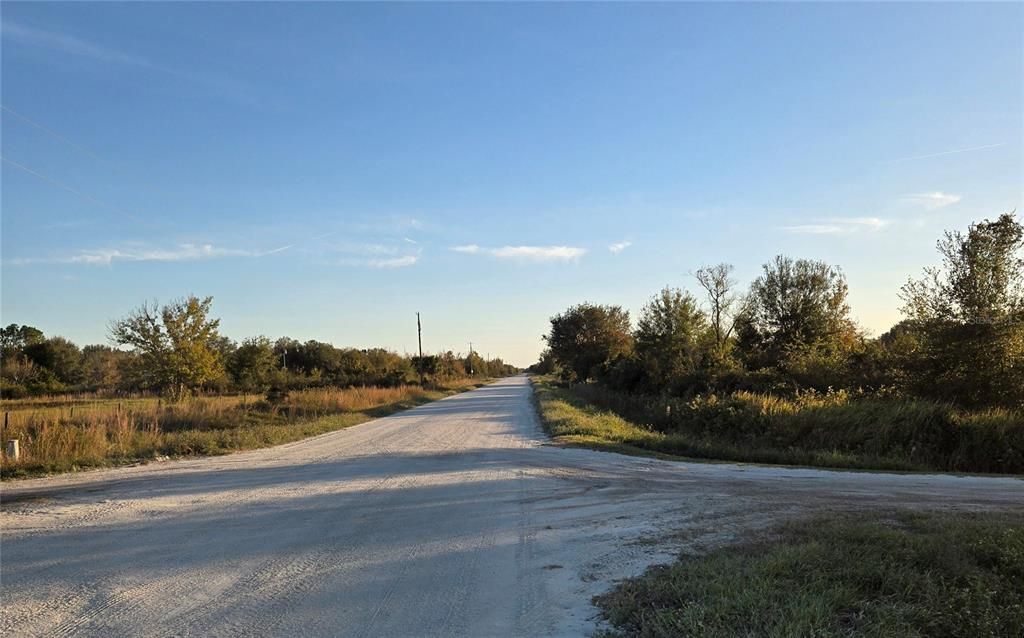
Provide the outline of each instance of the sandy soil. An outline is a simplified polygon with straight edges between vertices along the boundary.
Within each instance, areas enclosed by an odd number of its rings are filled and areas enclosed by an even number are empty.
[[[270,636],[498,636],[585,635],[595,628],[591,596],[679,551],[702,551],[791,516],[836,509],[901,506],[960,509],[1024,508],[1024,480],[1004,478],[877,474],[723,464],[667,462],[549,445],[539,427],[525,377],[518,377],[356,427],[275,448],[220,457],[162,463],[3,484],[0,551],[2,599],[0,632],[9,636],[113,635]]]

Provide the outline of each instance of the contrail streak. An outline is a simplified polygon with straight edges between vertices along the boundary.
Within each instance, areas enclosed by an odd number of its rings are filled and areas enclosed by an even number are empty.
[[[296,244],[287,245],[265,251],[258,253],[253,256],[257,257],[261,257],[285,251],[295,246]]]
[[[891,162],[897,162],[922,159],[960,153],[969,152],[1005,146],[1007,143],[999,143],[993,144],[945,151],[929,154],[913,156],[889,160]]]

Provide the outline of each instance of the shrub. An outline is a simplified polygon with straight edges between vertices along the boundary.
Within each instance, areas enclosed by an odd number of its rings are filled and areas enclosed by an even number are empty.
[[[825,392],[801,391],[789,397],[748,391],[699,395],[688,399],[632,394],[614,391],[597,384],[572,385],[571,394],[594,406],[614,412],[637,430],[638,446],[669,453],[740,460],[828,465],[977,472],[1024,473],[1024,413],[1018,410],[998,409],[970,412],[948,404],[916,399],[892,398],[844,390]],[[665,435],[653,439],[640,431]]]

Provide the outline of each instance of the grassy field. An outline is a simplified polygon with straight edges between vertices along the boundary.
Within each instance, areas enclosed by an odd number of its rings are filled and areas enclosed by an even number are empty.
[[[562,387],[549,377],[533,377],[541,417],[550,434],[560,442],[626,453],[826,467],[889,470],[1024,473],[1024,412],[1004,410],[965,413],[937,403],[892,399],[853,398],[843,393],[789,399],[743,392],[724,397],[707,396],[689,400],[636,396],[610,392],[594,385]]]
[[[11,478],[136,462],[162,457],[220,454],[275,445],[333,431],[483,385],[483,381],[466,379],[450,382],[433,390],[410,385],[392,388],[321,388],[293,392],[281,403],[269,404],[260,395],[201,397],[170,404],[156,398],[102,399],[87,397],[75,400],[64,396],[0,402],[7,424],[0,438],[5,450],[7,439],[19,438],[22,456],[17,463],[4,457],[0,477]]]
[[[701,557],[684,557],[673,565],[653,568],[641,577],[624,582],[595,601],[613,628],[605,636],[666,637],[701,636],[705,637],[900,636],[1016,637],[1024,635],[1024,515],[994,514],[898,513],[866,519],[863,514],[793,522],[776,531],[770,540],[723,548]]]

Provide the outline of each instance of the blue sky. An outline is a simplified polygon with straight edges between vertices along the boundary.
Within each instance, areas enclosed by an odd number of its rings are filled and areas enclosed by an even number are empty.
[[[576,302],[620,303],[636,314],[646,299],[667,283],[696,290],[690,272],[703,264],[730,261],[744,287],[775,253],[828,260],[846,271],[854,317],[876,335],[899,319],[897,292],[904,280],[937,261],[934,245],[941,232],[1022,206],[1023,4],[344,5],[340,4],[2,4],[2,323],[29,323],[82,343],[105,342],[106,323],[148,300],[213,294],[224,332],[235,339],[258,334],[415,350],[415,311],[423,312],[425,349],[479,350],[525,366],[536,358],[549,316]]]

